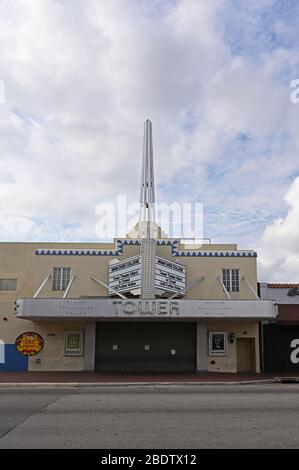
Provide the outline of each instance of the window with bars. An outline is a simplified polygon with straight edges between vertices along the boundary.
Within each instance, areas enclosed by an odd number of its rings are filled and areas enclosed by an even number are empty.
[[[70,281],[71,273],[71,268],[69,267],[56,267],[54,268],[53,281],[53,290],[56,291],[65,291]]]
[[[222,274],[223,283],[228,292],[238,292],[239,290],[239,269],[223,269]]]
[[[17,287],[17,279],[0,279],[0,291],[16,291]]]

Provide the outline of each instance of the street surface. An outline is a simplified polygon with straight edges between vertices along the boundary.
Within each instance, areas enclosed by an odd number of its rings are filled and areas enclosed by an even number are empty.
[[[299,448],[299,384],[268,384],[266,385],[217,385],[143,387],[107,387],[70,389],[0,389],[0,449],[11,448],[87,448],[110,449],[117,448],[130,449],[197,448]]]

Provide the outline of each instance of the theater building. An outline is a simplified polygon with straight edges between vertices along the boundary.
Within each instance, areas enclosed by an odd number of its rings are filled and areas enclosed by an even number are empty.
[[[262,299],[275,301],[278,309],[278,318],[262,322],[262,367],[265,372],[278,373],[299,372],[299,284],[273,283],[260,283],[260,295]]]
[[[182,240],[165,237],[155,222],[155,201],[151,122],[146,120],[140,191],[140,219],[134,230],[125,238],[116,239],[110,243],[0,243],[0,370],[58,371],[134,371],[253,372],[260,372],[260,352],[259,323],[276,319],[275,302],[271,299],[260,299],[257,293],[257,254],[251,250],[239,250],[236,244],[185,244]]]

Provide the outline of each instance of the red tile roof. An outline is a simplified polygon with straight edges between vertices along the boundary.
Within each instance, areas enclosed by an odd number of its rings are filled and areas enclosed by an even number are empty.
[[[298,287],[299,289],[299,284],[297,283],[269,283],[266,285],[270,288],[289,288]]]

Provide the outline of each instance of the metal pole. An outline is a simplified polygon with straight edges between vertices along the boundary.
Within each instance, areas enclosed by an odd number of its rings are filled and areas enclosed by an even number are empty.
[[[124,295],[118,292],[96,277],[92,274],[90,274],[90,276],[93,280],[107,288],[109,291],[109,289],[114,293],[123,299],[128,299]]]
[[[76,276],[75,275],[74,273],[70,280],[68,285],[63,296],[63,298],[66,298],[73,282]]]
[[[33,296],[33,298],[37,298],[37,297],[47,282],[51,276],[51,274],[48,274],[48,275],[44,280]]]
[[[222,278],[221,278],[218,276],[217,278],[219,281],[225,293],[227,298],[230,300],[231,300],[231,298],[223,282]]]

